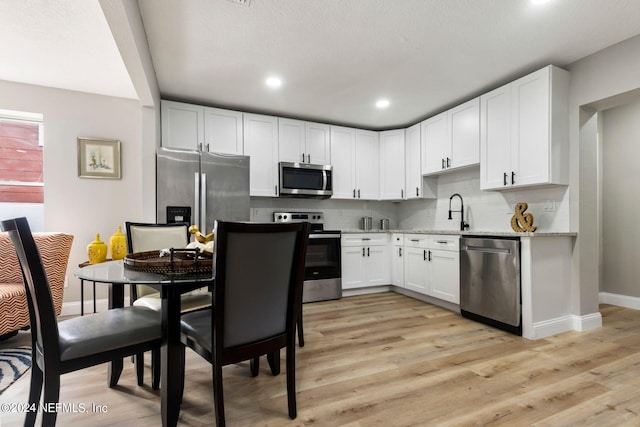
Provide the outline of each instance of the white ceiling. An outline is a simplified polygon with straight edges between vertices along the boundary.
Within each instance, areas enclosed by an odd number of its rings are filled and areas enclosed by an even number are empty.
[[[11,81],[128,98],[138,98],[135,91],[101,8],[97,0],[0,0],[0,80]]]
[[[253,0],[247,6],[228,0],[138,0],[162,98],[375,129],[383,129],[406,126],[550,63],[562,66],[640,33],[640,0],[558,0],[536,7],[528,0]],[[0,4],[0,79],[131,98],[138,98],[97,0],[4,0]],[[285,83],[278,91],[266,88],[263,80],[272,73],[281,76]],[[386,110],[375,109],[374,102],[384,96],[392,103]]]

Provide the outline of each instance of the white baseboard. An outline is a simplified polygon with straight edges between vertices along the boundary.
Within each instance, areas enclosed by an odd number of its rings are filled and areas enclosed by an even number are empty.
[[[376,293],[388,292],[391,290],[391,286],[382,285],[382,286],[365,287],[361,288],[343,289],[342,294],[343,298],[344,297],[369,294]]]
[[[533,337],[524,337],[531,339],[541,339],[561,333],[571,331],[575,331],[582,332],[598,328],[602,326],[602,318],[600,313],[598,312],[581,316],[573,315],[568,315],[540,322],[535,322],[533,325]]]
[[[66,316],[81,315],[81,301],[74,301],[72,302],[63,302],[61,313],[61,316]],[[103,312],[108,310],[108,301],[107,297],[102,299],[96,299],[96,312]],[[84,313],[86,314],[93,313],[93,300],[88,300],[84,302]],[[125,307],[129,305],[129,297],[125,297],[124,305]]]
[[[640,310],[640,298],[636,297],[610,293],[604,292],[599,292],[599,303],[604,304],[609,304],[637,310]]]

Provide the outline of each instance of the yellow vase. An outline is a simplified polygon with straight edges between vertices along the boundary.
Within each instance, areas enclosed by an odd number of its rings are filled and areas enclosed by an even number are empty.
[[[106,260],[107,252],[107,246],[104,242],[100,240],[100,236],[98,232],[96,235],[96,239],[87,246],[87,251],[89,262],[93,264],[104,262]]]
[[[117,230],[110,238],[110,242],[111,258],[114,260],[119,260],[124,258],[127,253],[127,247],[126,238],[125,234],[121,230],[121,226],[117,226]]]

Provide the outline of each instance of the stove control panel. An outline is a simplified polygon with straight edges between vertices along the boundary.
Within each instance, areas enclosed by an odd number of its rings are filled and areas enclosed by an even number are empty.
[[[274,222],[280,223],[301,222],[309,222],[313,224],[322,224],[324,221],[323,213],[319,212],[274,212]]]

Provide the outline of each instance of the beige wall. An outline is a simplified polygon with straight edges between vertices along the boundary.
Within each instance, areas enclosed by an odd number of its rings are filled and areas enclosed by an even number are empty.
[[[594,134],[597,128],[588,117],[605,103],[615,103],[615,97],[629,98],[624,94],[637,91],[640,85],[640,36],[636,36],[578,61],[567,68],[571,73],[570,106],[570,130],[571,172],[570,183],[571,229],[578,232],[573,259],[572,294],[572,312],[577,315],[584,315],[597,312],[599,304],[599,270],[601,247],[600,242],[597,174],[598,170],[598,158],[592,154],[597,148],[592,146],[598,141]]]
[[[602,276],[601,291],[625,296],[640,297],[640,289],[638,277],[638,253],[637,249],[640,239],[637,214],[640,210],[640,199],[638,191],[638,183],[640,183],[640,169],[637,164],[640,157],[640,101],[627,105],[606,110],[602,114],[602,207]]]
[[[0,108],[21,111],[42,113],[44,117],[44,168],[45,196],[44,225],[45,231],[63,231],[75,235],[68,270],[69,286],[65,291],[64,302],[79,300],[79,281],[72,275],[79,264],[87,259],[86,245],[92,241],[98,231],[104,241],[126,220],[143,220],[143,190],[140,176],[154,174],[155,163],[142,156],[143,151],[141,117],[141,109],[138,101],[9,82],[0,81]],[[121,140],[122,176],[121,180],[79,178],[77,172],[77,137],[89,137]],[[147,145],[156,143],[152,139]]]

